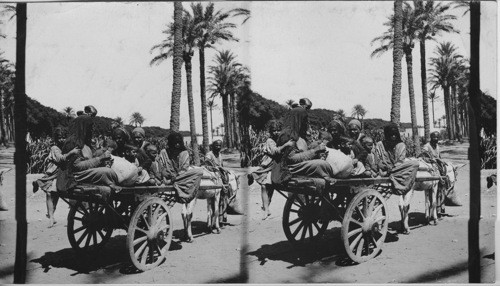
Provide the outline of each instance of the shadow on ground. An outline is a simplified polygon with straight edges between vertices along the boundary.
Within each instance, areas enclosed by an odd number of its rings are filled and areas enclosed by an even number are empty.
[[[191,226],[193,237],[195,238],[211,234],[207,226],[207,223],[202,221],[192,221]],[[178,229],[173,231],[173,237],[180,240],[181,241],[185,241],[186,238],[184,229]]]
[[[356,265],[346,255],[340,233],[341,229],[337,227],[329,230],[320,238],[317,238],[316,242],[300,245],[294,245],[288,241],[282,241],[269,245],[263,245],[258,249],[252,252],[247,253],[248,256],[255,256],[260,261],[260,265],[264,265],[268,260],[288,262],[291,265],[286,268],[303,267],[309,264],[317,262],[321,265],[329,265],[333,263],[337,266],[347,266]],[[388,232],[385,243],[390,243],[398,240],[398,236]]]
[[[47,252],[41,257],[30,260],[33,263],[39,263],[43,269],[46,274],[53,268],[64,268],[76,271],[71,276],[82,274],[88,274],[98,270],[103,269],[107,272],[113,272],[117,271],[122,274],[132,274],[140,272],[131,263],[125,235],[118,235],[111,238],[109,242],[102,249],[96,253],[85,253],[81,254],[70,248],[63,249],[55,252]],[[172,241],[169,251],[181,250],[182,246],[176,241]]]
[[[425,214],[423,213],[411,212],[408,217],[408,222],[410,229],[410,231],[414,229],[417,229],[423,227],[427,225],[427,222],[425,218]],[[395,232],[401,232],[402,228],[402,225],[400,220],[396,221],[394,221],[389,223],[389,230],[391,230]]]

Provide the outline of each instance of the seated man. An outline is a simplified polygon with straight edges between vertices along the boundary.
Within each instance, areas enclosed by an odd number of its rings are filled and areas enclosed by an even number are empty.
[[[221,156],[220,153],[222,145],[222,141],[220,140],[215,140],[210,146],[210,151],[206,154],[205,163],[214,166],[219,167],[223,167],[223,161]]]

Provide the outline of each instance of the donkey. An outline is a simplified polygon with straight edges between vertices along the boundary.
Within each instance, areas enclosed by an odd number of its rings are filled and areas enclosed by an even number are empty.
[[[191,225],[194,207],[195,207],[197,199],[207,199],[207,228],[213,233],[220,233],[221,229],[219,219],[219,206],[221,199],[221,190],[223,186],[222,179],[218,172],[211,172],[206,170],[205,168],[200,186],[213,186],[214,188],[199,189],[196,196],[190,203],[183,204],[181,213],[183,219],[185,234],[185,238],[187,242],[192,242],[193,238]],[[230,171],[227,171],[228,175],[228,188],[230,188],[235,194],[239,187],[239,176],[236,176],[234,172]]]
[[[414,191],[425,191],[425,217],[428,224],[437,225],[437,221],[438,215],[437,216],[439,185],[439,181],[437,180],[431,181],[415,182],[412,188],[405,195],[400,196],[399,207],[401,215],[402,234],[409,234],[410,230],[408,222],[408,217],[411,199],[413,195]],[[453,190],[457,177],[457,170],[465,165],[455,166],[449,162],[445,162],[446,179],[448,182],[448,188],[441,193],[443,196]],[[420,164],[416,178],[423,177],[438,176],[440,175],[436,165],[429,164],[419,160]]]

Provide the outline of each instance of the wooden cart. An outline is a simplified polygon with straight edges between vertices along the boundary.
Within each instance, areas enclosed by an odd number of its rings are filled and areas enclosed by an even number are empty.
[[[357,263],[365,262],[376,256],[382,249],[388,230],[387,206],[386,201],[392,193],[392,186],[388,177],[376,178],[330,179],[308,178],[293,178],[284,186],[278,188],[278,192],[287,197],[283,213],[282,224],[284,232],[288,240],[294,244],[302,244],[311,241],[324,234],[328,227],[329,221],[335,220],[342,222],[341,235],[345,250],[350,259]],[[444,177],[420,177],[415,181],[427,181],[444,179]]]
[[[94,252],[99,250],[108,242],[114,229],[123,229],[127,231],[127,246],[131,261],[136,268],[142,271],[150,270],[162,263],[165,259],[171,243],[173,232],[173,222],[170,209],[177,201],[177,196],[173,186],[147,186],[125,187],[118,193],[113,193],[109,187],[88,185],[80,185],[67,192],[60,193],[60,197],[71,206],[67,220],[67,235],[72,248],[79,252]],[[200,186],[200,189],[213,189],[222,188],[222,186]]]

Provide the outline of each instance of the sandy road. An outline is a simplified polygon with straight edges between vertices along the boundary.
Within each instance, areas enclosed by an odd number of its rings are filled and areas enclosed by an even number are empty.
[[[229,216],[230,225],[225,227],[220,235],[204,233],[205,202],[199,202],[194,213],[194,243],[187,243],[180,241],[182,224],[179,205],[175,205],[172,210],[174,218],[174,239],[166,261],[156,269],[143,273],[136,273],[128,261],[124,231],[116,231],[112,239],[102,252],[95,256],[77,256],[70,246],[66,234],[65,224],[68,207],[62,202],[56,212],[57,225],[49,230],[46,226],[44,194],[40,192],[35,195],[28,191],[28,283],[196,283],[237,282],[241,260],[246,259],[250,283],[319,283],[395,283],[416,282],[439,283],[443,282],[467,283],[467,240],[469,176],[469,166],[460,169],[456,188],[464,206],[446,208],[449,216],[442,219],[437,226],[424,226],[424,212],[423,193],[416,193],[411,205],[410,216],[411,235],[400,235],[395,230],[399,218],[398,197],[394,196],[388,200],[389,217],[391,230],[382,252],[378,257],[360,265],[351,265],[345,261],[340,236],[340,223],[332,222],[326,235],[317,244],[297,249],[287,241],[281,226],[281,219],[285,199],[278,194],[274,196],[271,206],[272,216],[265,221],[261,220],[260,191],[256,183],[248,189],[243,175],[242,190],[248,190],[249,200],[247,216]],[[0,283],[12,283],[15,247],[14,190],[14,171],[6,175],[3,188],[11,208],[9,212],[0,212]],[[483,282],[495,282],[494,246],[496,211],[496,188],[488,190],[482,186],[481,193],[483,218],[480,227],[481,263]],[[467,145],[458,145],[445,152],[447,159],[457,163],[466,163]],[[247,239],[248,248],[241,258],[241,244],[244,233],[243,218],[248,219]],[[244,174],[245,170],[237,168],[237,160],[233,154],[229,162],[239,174]],[[28,175],[29,187],[36,175]],[[0,149],[0,163],[4,163]]]

